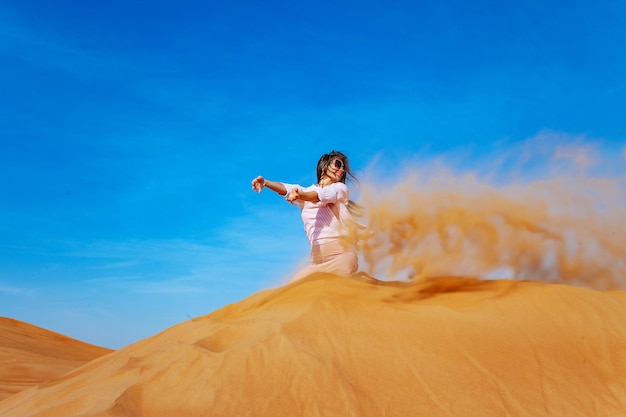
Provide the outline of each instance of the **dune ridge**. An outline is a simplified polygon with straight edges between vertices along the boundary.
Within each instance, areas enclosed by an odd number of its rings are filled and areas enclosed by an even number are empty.
[[[82,342],[42,328],[10,318],[0,317],[0,400],[10,396],[31,386],[59,377],[72,370],[96,358],[112,352],[112,350]]]
[[[540,415],[597,416],[622,416],[626,411],[626,329],[622,322],[626,312],[626,291],[603,292],[572,286],[522,281],[443,277],[415,282],[382,282],[363,276],[358,280],[320,274],[289,285],[261,292],[202,317],[185,322],[91,362],[54,381],[24,391],[0,402],[0,417],[227,416],[487,416],[536,416]]]

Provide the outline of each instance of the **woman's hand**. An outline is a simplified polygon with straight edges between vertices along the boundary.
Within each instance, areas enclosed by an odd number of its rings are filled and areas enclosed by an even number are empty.
[[[299,191],[297,187],[294,187],[289,194],[286,199],[288,202],[292,202],[298,199],[299,197]]]
[[[261,176],[259,176],[252,180],[252,189],[256,192],[261,192],[265,185],[265,179]]]

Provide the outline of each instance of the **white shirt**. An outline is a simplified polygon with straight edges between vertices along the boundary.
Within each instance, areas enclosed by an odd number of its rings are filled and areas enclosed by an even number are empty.
[[[312,185],[308,187],[302,187],[296,184],[287,184],[283,183],[287,191],[286,197],[296,187],[301,191],[305,192],[310,191],[316,191],[320,201],[316,203],[305,201],[296,201],[291,204],[301,207],[301,216],[308,239],[311,245],[316,245],[340,238],[342,221],[348,219],[350,215],[347,207],[349,199],[349,188],[343,183],[337,182],[330,185],[323,187],[316,185]]]

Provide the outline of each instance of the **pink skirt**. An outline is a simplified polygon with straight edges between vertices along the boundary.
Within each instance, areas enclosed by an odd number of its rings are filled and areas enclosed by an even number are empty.
[[[338,241],[332,241],[319,245],[313,245],[311,249],[311,263],[299,271],[291,278],[290,282],[296,281],[316,272],[321,272],[330,273],[342,276],[350,276],[356,272],[358,268],[358,258],[356,252],[352,249],[347,249]]]

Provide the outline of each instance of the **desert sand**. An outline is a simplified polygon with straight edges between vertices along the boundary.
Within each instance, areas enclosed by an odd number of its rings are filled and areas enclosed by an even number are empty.
[[[523,281],[444,277],[409,283],[358,280],[320,274],[286,286],[263,291],[205,316],[190,320],[95,360],[54,381],[22,391],[0,402],[0,417],[144,416],[159,417],[227,416],[483,416],[626,416],[626,291],[603,292],[574,286]]]
[[[0,317],[0,400],[24,389],[61,376],[74,369],[96,358],[112,352],[112,350],[88,344],[45,329],[12,319]]]

